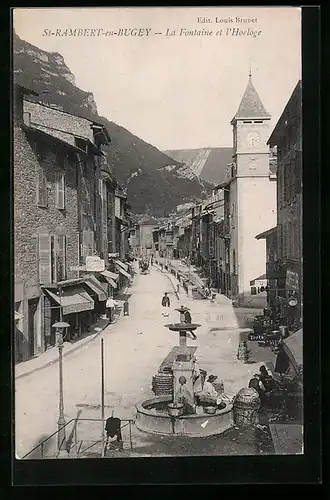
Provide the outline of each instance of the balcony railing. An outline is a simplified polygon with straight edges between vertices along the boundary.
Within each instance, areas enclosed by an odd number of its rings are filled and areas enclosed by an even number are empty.
[[[106,457],[107,452],[106,445],[106,437],[100,428],[100,439],[79,439],[77,428],[79,423],[84,422],[100,422],[104,426],[106,421],[101,419],[74,418],[69,421],[60,429],[53,433],[22,457],[22,459],[55,459],[59,458],[59,451],[55,449],[48,450],[52,447],[51,440],[54,439],[63,428],[68,428],[72,424],[70,435],[66,440],[61,443],[60,450],[66,450],[68,454],[69,458],[89,458],[92,450],[93,456]],[[135,421],[131,419],[121,419],[121,431],[128,430],[128,437],[122,431],[123,440],[122,442],[123,446],[122,450],[133,451],[132,430],[132,425]]]

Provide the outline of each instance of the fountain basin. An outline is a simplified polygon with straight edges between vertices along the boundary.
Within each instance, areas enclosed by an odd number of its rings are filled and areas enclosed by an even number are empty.
[[[137,428],[142,431],[153,434],[166,435],[174,435],[192,437],[204,437],[219,434],[233,426],[232,404],[227,404],[225,408],[220,410],[216,410],[215,414],[210,414],[198,413],[191,415],[185,415],[177,417],[171,417],[168,413],[168,404],[172,403],[172,396],[164,396],[155,397],[141,402],[136,405],[137,414],[135,423]]]
[[[182,323],[171,323],[173,324],[169,324],[163,325],[167,328],[169,328],[169,330],[179,332],[183,332],[195,330],[202,325],[198,324]]]

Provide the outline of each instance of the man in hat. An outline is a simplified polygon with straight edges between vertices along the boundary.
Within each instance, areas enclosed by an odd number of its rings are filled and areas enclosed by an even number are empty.
[[[203,393],[203,388],[207,372],[205,370],[197,368],[195,367],[193,382],[193,386],[194,394],[197,400],[197,402],[199,402],[199,398]]]

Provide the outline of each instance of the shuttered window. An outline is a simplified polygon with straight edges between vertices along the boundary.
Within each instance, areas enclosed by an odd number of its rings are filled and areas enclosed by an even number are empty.
[[[63,209],[65,208],[65,182],[64,173],[62,172],[57,172],[55,175],[55,204],[56,208]]]
[[[66,235],[57,235],[54,237],[55,241],[55,252],[56,270],[55,281],[59,281],[67,279],[66,278]]]
[[[37,205],[41,207],[46,207],[48,206],[47,185],[47,179],[44,170],[41,165],[38,165],[36,174],[37,178],[37,184],[36,188],[37,192]]]
[[[295,164],[295,190],[297,194],[301,194],[302,190],[302,158],[301,153],[300,151],[296,151]]]
[[[82,253],[83,257],[90,256],[88,255],[93,255],[94,249],[94,232],[92,231],[83,231],[83,232]]]
[[[47,234],[46,235],[40,234],[39,237],[39,280],[40,284],[47,284],[52,282],[52,263],[51,240],[51,236]]]

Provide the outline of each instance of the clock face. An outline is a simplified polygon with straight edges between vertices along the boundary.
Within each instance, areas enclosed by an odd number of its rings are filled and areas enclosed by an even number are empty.
[[[247,146],[252,147],[254,147],[258,145],[260,141],[260,135],[256,132],[251,132],[247,134],[246,138],[246,142]]]

